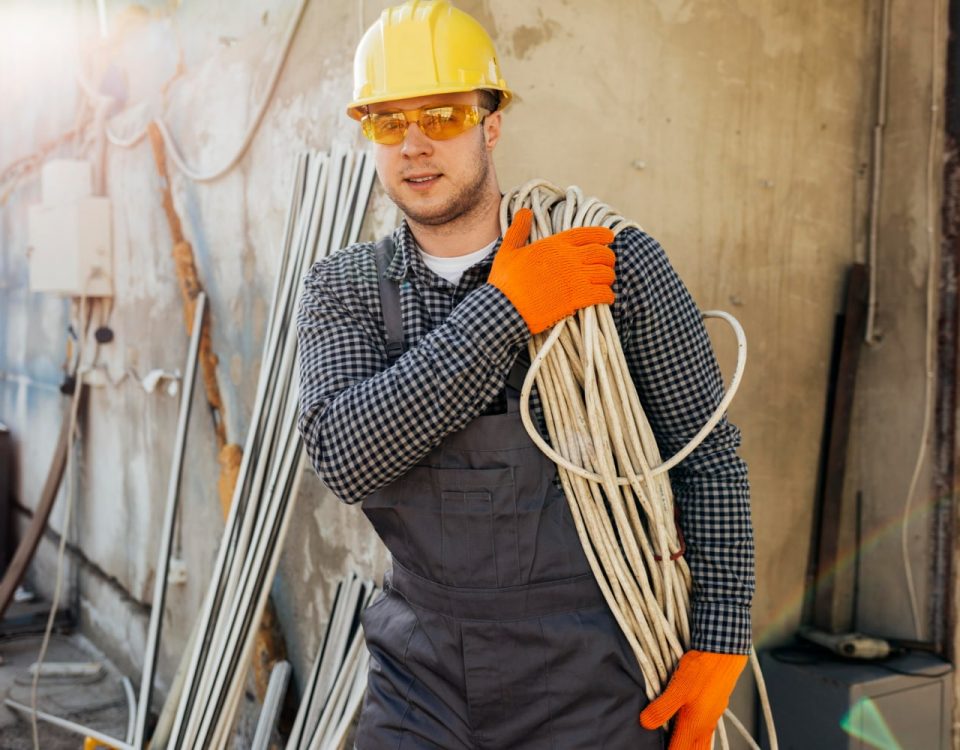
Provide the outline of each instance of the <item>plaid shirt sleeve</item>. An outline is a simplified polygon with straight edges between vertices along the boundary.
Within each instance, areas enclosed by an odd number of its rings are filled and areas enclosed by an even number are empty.
[[[676,453],[699,431],[721,401],[725,387],[698,308],[670,264],[661,246],[647,234],[633,229],[621,231],[616,240],[618,292],[614,312],[628,364],[645,411],[665,460]],[[670,473],[694,584],[691,621],[693,649],[716,652],[747,653],[752,643],[750,609],[754,586],[754,550],[746,463],[735,453],[740,444],[740,431],[724,418],[695,451]]]
[[[321,480],[344,502],[354,503],[403,474],[450,433],[462,428],[488,405],[501,391],[514,357],[530,336],[526,324],[505,295],[487,283],[468,294],[445,319],[388,368],[372,244],[349,247],[316,264],[305,279],[297,320],[300,359],[301,397],[298,427],[304,438],[308,455]]]

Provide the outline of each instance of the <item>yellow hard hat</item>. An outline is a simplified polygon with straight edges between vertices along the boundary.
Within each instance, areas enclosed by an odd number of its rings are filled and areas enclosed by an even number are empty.
[[[346,112],[357,121],[364,115],[364,107],[373,103],[438,94],[488,89],[500,92],[500,110],[510,102],[512,94],[501,75],[496,53],[492,40],[480,23],[466,13],[453,7],[448,0],[409,0],[401,5],[388,8],[367,31],[359,43],[354,60],[354,98]]]

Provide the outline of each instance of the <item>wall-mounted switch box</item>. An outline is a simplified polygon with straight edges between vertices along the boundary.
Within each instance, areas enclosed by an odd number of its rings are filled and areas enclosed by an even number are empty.
[[[41,175],[43,203],[29,208],[29,239],[31,250],[29,258],[30,284],[31,291],[52,292],[73,296],[101,297],[113,295],[112,272],[111,203],[108,198],[91,196],[90,163],[73,160],[54,160],[44,165]]]

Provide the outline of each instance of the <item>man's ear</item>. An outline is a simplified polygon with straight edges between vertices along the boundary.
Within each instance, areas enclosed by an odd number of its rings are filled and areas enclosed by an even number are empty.
[[[483,126],[485,145],[488,151],[492,151],[496,146],[500,138],[502,119],[502,113],[498,111],[487,116],[484,120]]]

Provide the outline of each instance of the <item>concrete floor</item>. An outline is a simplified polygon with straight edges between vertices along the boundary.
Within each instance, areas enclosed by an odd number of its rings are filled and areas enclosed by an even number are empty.
[[[52,636],[44,663],[63,662],[98,662],[104,667],[97,676],[80,678],[42,678],[39,685],[37,704],[38,709],[120,739],[125,738],[128,718],[128,706],[121,681],[122,675],[82,636],[74,634]],[[0,703],[8,698],[29,706],[31,702],[31,676],[28,670],[39,654],[43,636],[25,635],[0,639]],[[0,750],[30,750],[34,748],[30,718],[2,704],[0,708]],[[39,747],[43,750],[77,750],[83,746],[83,737],[38,720]]]
[[[42,677],[38,686],[37,709],[122,741],[126,737],[130,711],[122,682],[124,675],[92,643],[69,627],[70,617],[65,613],[59,621],[60,631],[54,630],[43,664],[62,663],[98,663],[102,668],[95,676],[74,678]],[[6,698],[27,706],[31,706],[32,676],[28,670],[38,657],[43,638],[38,632],[45,624],[49,606],[40,600],[27,603],[11,603],[0,625],[0,750],[31,750],[35,749],[30,716],[5,705]],[[263,707],[253,694],[251,676],[240,706],[230,746],[234,750],[250,748]],[[78,750],[83,747],[84,736],[38,719],[38,745],[41,750]],[[285,743],[275,727],[269,744],[272,749],[282,748]],[[155,689],[151,708],[154,721],[163,698]],[[139,691],[139,675],[133,675],[133,683],[134,701]]]

